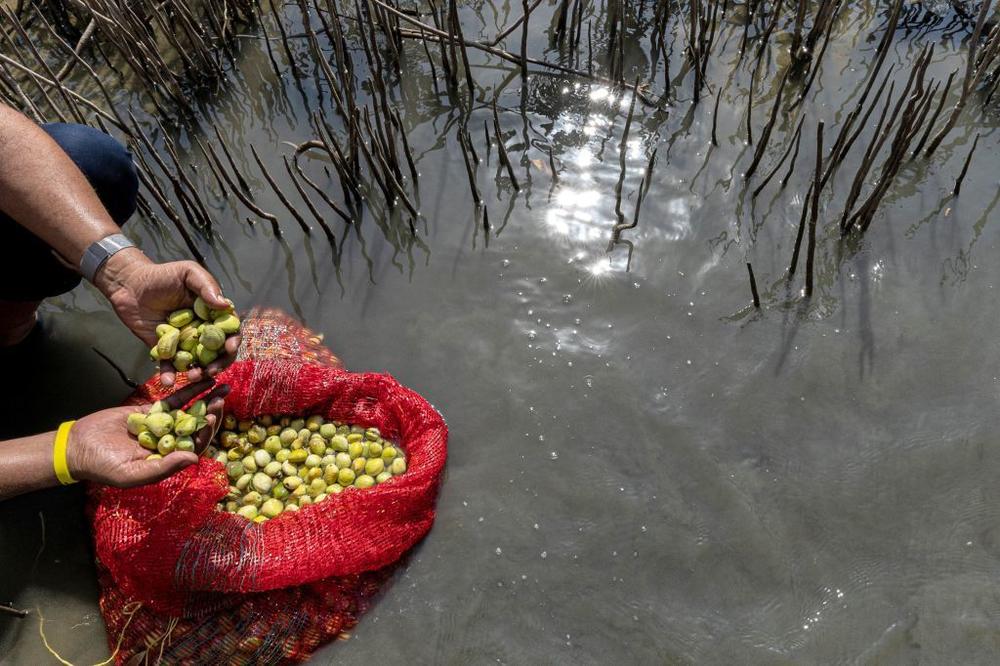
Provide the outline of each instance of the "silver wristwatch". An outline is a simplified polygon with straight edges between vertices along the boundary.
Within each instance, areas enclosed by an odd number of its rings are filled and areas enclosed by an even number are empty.
[[[113,234],[91,244],[84,253],[80,262],[80,274],[92,283],[97,272],[110,257],[122,250],[135,246],[124,234]]]

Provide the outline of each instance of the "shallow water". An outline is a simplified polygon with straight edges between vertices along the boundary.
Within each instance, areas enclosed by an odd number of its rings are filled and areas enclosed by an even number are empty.
[[[348,639],[322,649],[317,663],[842,663],[990,663],[1000,640],[1000,600],[991,586],[1000,570],[996,439],[997,345],[991,333],[1000,311],[994,292],[1000,266],[989,259],[997,241],[996,117],[976,99],[931,160],[906,164],[862,241],[838,251],[833,229],[861,154],[850,155],[821,206],[816,292],[810,302],[801,298],[802,268],[791,288],[784,279],[815,154],[815,120],[823,118],[831,132],[851,109],[880,35],[886,7],[846,6],[803,112],[807,115],[798,167],[784,192],[773,182],[752,205],[741,176],[752,155],[744,125],[749,77],[745,64],[723,93],[718,122],[719,147],[710,150],[712,97],[735,64],[741,28],[727,24],[707,76],[711,88],[690,118],[690,76],[667,114],[637,105],[628,147],[622,212],[630,220],[649,154],[659,149],[638,227],[624,234],[635,246],[606,252],[614,217],[619,146],[631,96],[562,78],[533,75],[523,118],[517,70],[471,52],[479,100],[469,123],[491,227],[487,238],[473,202],[454,130],[460,114],[444,95],[436,98],[415,46],[398,103],[418,158],[421,247],[393,247],[405,222],[386,235],[369,215],[361,222],[361,238],[346,234],[339,264],[318,228],[306,238],[269,190],[259,189],[258,204],[281,217],[286,242],[275,241],[265,222],[249,228],[242,209],[215,196],[216,245],[200,240],[212,270],[238,305],[281,306],[321,333],[350,369],[387,371],[426,396],[446,416],[451,432],[449,461],[434,528]],[[50,643],[69,661],[91,664],[108,656],[79,488],[24,497],[0,505],[0,600],[43,611]],[[44,305],[45,339],[33,357],[36,372],[7,431],[28,432],[121,400],[129,390],[89,346],[111,353],[134,379],[150,374],[145,350],[117,322],[93,290],[84,287]],[[266,186],[248,152],[252,142],[288,193],[280,156],[314,135],[304,120],[319,98],[315,79],[277,81],[257,40],[247,39],[231,84],[202,103],[202,128],[214,124],[231,140],[257,189]],[[921,45],[938,43],[929,75],[940,79],[964,64],[967,33],[898,29],[888,59],[900,87]],[[47,658],[33,618],[0,621],[0,657],[7,663],[42,663]],[[497,149],[487,150],[481,129],[497,86],[509,78],[498,99],[509,152],[520,165],[520,194],[498,173]],[[487,4],[462,8],[465,35],[491,35],[521,13],[518,8]],[[183,245],[141,219],[130,230],[151,256],[181,257]],[[770,111],[776,64],[765,62],[752,114],[756,139]],[[778,123],[754,187],[780,155],[799,116]],[[976,131],[983,136],[959,198],[947,198]],[[752,261],[764,300],[760,313],[751,309],[745,262]],[[630,42],[629,65],[648,72],[647,40]],[[547,36],[534,29],[530,52],[546,52]],[[559,182],[549,176],[546,145],[553,146]],[[675,73],[681,60],[679,37],[670,64]],[[314,160],[309,173],[321,180],[322,162]]]

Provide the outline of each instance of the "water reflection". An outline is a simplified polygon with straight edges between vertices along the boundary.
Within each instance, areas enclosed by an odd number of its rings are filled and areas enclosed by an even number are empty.
[[[624,133],[625,116],[631,103],[631,95],[615,94],[609,87],[595,86],[585,93],[581,85],[562,88],[561,102],[552,125],[551,135],[562,140],[564,144],[560,159],[565,168],[545,213],[546,227],[551,235],[593,247],[606,243],[617,220],[616,212],[617,204],[613,191],[618,179],[623,176],[621,211],[627,219],[631,219],[639,192],[640,183],[647,177],[648,154],[659,138],[646,134],[638,124],[633,124],[624,148],[624,174],[617,158],[622,157],[621,137]],[[645,223],[640,222],[631,237],[654,238],[675,243],[691,235],[691,218],[699,206],[691,194],[682,190],[682,180],[670,175],[645,184],[645,188],[666,215]],[[628,260],[612,260],[593,262],[588,269],[593,277],[609,272],[629,269]],[[612,138],[617,138],[620,143],[608,145]]]

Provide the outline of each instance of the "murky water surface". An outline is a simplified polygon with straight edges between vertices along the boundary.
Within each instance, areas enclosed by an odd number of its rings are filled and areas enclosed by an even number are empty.
[[[724,25],[707,76],[709,91],[690,116],[690,76],[678,85],[679,101],[661,112],[637,105],[627,148],[622,210],[630,221],[650,153],[658,153],[637,227],[622,235],[635,245],[606,251],[614,220],[620,144],[631,95],[548,75],[533,75],[523,117],[517,69],[472,52],[478,101],[469,121],[490,228],[484,235],[453,130],[461,115],[445,94],[436,97],[416,46],[395,95],[420,169],[418,244],[405,246],[405,221],[362,220],[360,236],[345,233],[338,262],[319,230],[307,239],[287,215],[283,243],[262,223],[250,227],[235,205],[209,193],[218,224],[207,262],[239,305],[281,306],[321,333],[350,369],[388,371],[426,396],[448,418],[450,454],[436,525],[348,640],[321,650],[317,663],[993,663],[1000,634],[1000,496],[996,414],[1000,264],[996,260],[996,117],[976,99],[932,159],[907,162],[863,240],[838,251],[834,227],[862,153],[847,158],[822,204],[816,293],[810,303],[801,299],[802,268],[790,288],[784,281],[814,157],[816,119],[834,129],[854,105],[885,21],[885,5],[844,8],[813,90],[803,107],[781,116],[754,187],[780,156],[803,112],[806,116],[799,166],[784,191],[774,182],[753,202],[741,176],[754,150],[746,144],[747,60],[730,81],[742,30],[737,21]],[[108,656],[80,490],[71,487],[0,504],[0,600],[43,612],[48,640],[70,661],[90,664]],[[45,340],[13,364],[34,369],[7,382],[26,386],[3,426],[8,434],[52,427],[63,418],[120,402],[128,390],[90,347],[112,354],[133,378],[150,374],[146,351],[118,323],[93,290],[84,287],[44,305]],[[251,162],[251,143],[279,177],[291,144],[314,138],[306,117],[322,98],[314,78],[276,80],[258,40],[247,38],[231,86],[202,102],[203,128],[215,125],[231,140],[267,211],[283,211]],[[888,58],[900,87],[923,44],[938,44],[928,76],[942,79],[965,63],[967,29],[944,28],[955,17],[941,7],[945,20],[938,26],[897,30]],[[0,621],[0,657],[7,663],[47,663],[35,618]],[[494,94],[522,189],[515,192],[481,130]],[[521,13],[506,4],[463,7],[465,35],[491,35]],[[775,95],[778,46],[763,61],[751,118],[758,137]],[[181,256],[182,245],[151,221],[137,220],[130,231],[152,257]],[[959,198],[947,197],[976,132],[983,136]],[[648,73],[648,40],[630,40],[629,66]],[[751,307],[746,261],[753,263],[765,307],[758,314]],[[719,147],[709,147],[716,86],[726,85],[718,111]],[[531,53],[557,58],[539,27],[532,31]],[[308,159],[310,174],[329,185],[320,159]],[[678,37],[670,66],[678,72],[683,42]],[[552,146],[559,182],[550,176],[547,147]],[[176,135],[182,148],[191,147],[186,129]]]

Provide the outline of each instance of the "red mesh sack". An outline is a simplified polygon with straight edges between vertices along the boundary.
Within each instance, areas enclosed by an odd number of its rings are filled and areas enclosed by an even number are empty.
[[[304,661],[321,645],[351,629],[404,554],[428,532],[434,520],[436,496],[446,457],[447,427],[438,412],[416,393],[383,374],[346,372],[313,334],[281,313],[253,312],[243,322],[243,343],[238,359],[218,377],[232,387],[225,408],[240,419],[263,414],[321,414],[328,418],[378,428],[388,438],[397,441],[407,455],[408,472],[374,488],[331,495],[324,501],[260,524],[215,509],[229,487],[223,465],[208,458],[157,484],[131,489],[90,486],[88,508],[93,530],[101,594],[100,603],[117,663],[268,664]],[[166,394],[155,377],[137,390],[130,402],[150,402]]]

